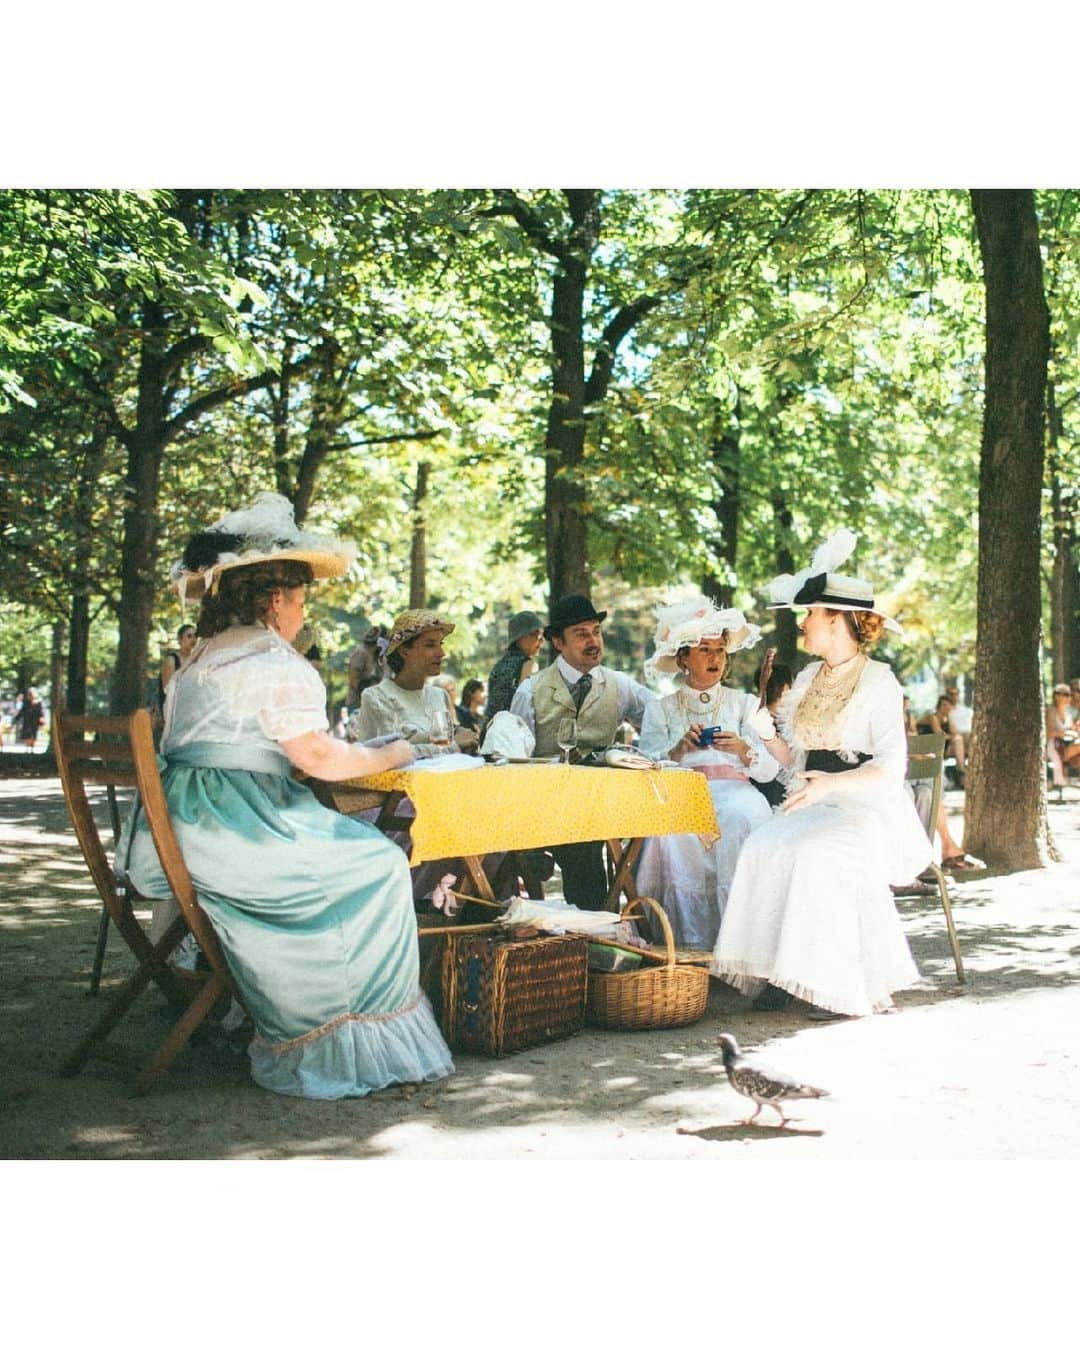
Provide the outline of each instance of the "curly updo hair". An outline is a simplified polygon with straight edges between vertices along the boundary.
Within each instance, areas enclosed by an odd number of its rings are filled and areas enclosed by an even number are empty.
[[[313,582],[313,571],[308,563],[291,560],[271,561],[228,569],[221,574],[216,594],[207,592],[202,599],[197,629],[199,637],[210,637],[236,625],[249,626],[266,620],[274,594]]]
[[[825,607],[829,615],[842,614],[849,632],[862,650],[871,646],[881,638],[885,630],[885,619],[879,614],[863,610],[838,610]]]

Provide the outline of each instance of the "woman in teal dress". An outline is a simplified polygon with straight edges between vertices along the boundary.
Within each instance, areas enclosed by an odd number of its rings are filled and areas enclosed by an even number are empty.
[[[303,622],[306,585],[313,579],[345,573],[352,545],[298,531],[286,499],[264,492],[250,509],[233,513],[191,539],[173,578],[182,596],[202,598],[196,651],[168,685],[161,751],[165,762],[162,778],[177,838],[204,910],[214,926],[257,1032],[248,1050],[256,1084],[286,1094],[328,1099],[363,1095],[391,1084],[435,1080],[453,1071],[451,1057],[418,981],[417,939],[408,866],[402,851],[370,824],[329,810],[291,776],[293,767],[330,782],[410,764],[414,752],[402,738],[375,745],[350,745],[329,736],[323,682],[290,643]],[[127,870],[138,891],[154,899],[169,894],[144,820],[135,819]]]

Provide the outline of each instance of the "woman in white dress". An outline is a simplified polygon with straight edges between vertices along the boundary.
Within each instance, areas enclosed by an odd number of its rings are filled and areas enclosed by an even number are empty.
[[[776,777],[780,765],[764,748],[752,721],[757,709],[757,698],[722,684],[730,653],[757,643],[761,632],[736,609],[719,610],[703,596],[687,603],[658,608],[654,654],[646,664],[647,678],[656,672],[683,673],[683,685],[675,692],[647,704],[642,724],[639,749],[653,759],[671,759],[706,776],[722,837],[708,850],[697,835],[666,835],[645,840],[636,876],[638,890],[656,899],[665,908],[677,945],[711,950],[716,941],[738,855],[750,832],[771,819],[770,805],[750,780],[767,782]],[[701,742],[706,727],[715,735],[707,744]]]
[[[780,989],[812,1005],[811,1017],[852,1016],[891,1009],[891,994],[919,980],[889,886],[904,884],[927,866],[933,856],[930,843],[905,789],[906,743],[901,688],[887,665],[867,659],[866,650],[886,628],[899,632],[898,625],[875,609],[872,587],[867,582],[832,572],[851,554],[856,536],[844,529],[817,550],[810,568],[794,576],[777,577],[770,588],[774,607],[807,608],[800,630],[808,653],[820,658],[801,671],[779,708],[779,735],[765,741],[768,749],[797,774],[781,812],[749,838],[740,856],[711,968],[713,973],[747,995],[760,995],[759,1006],[774,1007]]]

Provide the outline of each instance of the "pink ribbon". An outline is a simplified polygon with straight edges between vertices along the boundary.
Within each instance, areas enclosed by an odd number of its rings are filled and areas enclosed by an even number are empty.
[[[695,764],[689,766],[696,772],[700,773],[710,780],[732,780],[748,782],[749,778],[746,772],[727,764]]]

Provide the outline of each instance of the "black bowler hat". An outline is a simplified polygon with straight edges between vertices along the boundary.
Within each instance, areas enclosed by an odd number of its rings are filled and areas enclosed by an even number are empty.
[[[543,634],[546,639],[550,640],[554,634],[561,634],[567,627],[584,622],[603,622],[607,616],[607,611],[597,612],[588,598],[582,595],[572,594],[564,597],[557,601],[550,611],[549,623]]]

